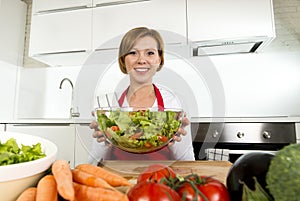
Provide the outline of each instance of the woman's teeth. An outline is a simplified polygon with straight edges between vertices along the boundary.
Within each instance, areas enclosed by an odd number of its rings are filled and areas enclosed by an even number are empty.
[[[148,70],[148,68],[135,68],[136,71],[140,72],[144,72]]]

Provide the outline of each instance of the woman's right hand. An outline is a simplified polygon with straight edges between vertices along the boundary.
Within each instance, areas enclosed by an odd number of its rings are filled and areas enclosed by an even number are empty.
[[[102,143],[100,142],[105,142],[107,145],[108,143],[105,137],[102,132],[102,131],[99,130],[99,125],[97,121],[95,120],[91,122],[89,126],[91,130],[92,128],[94,131],[92,135],[93,137],[97,139],[97,142]],[[93,117],[95,115],[93,111],[92,114]]]

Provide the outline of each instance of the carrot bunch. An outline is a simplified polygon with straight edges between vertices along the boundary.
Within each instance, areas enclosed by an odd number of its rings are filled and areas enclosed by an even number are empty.
[[[127,195],[116,189],[121,186],[132,186],[132,184],[128,182],[128,180],[117,174],[111,172],[103,168],[90,164],[81,164],[72,169],[70,168],[69,163],[65,160],[56,160],[52,165],[52,175],[46,175],[40,179],[36,187],[31,187],[27,189],[18,197],[17,201],[57,201],[60,195],[64,200],[75,201],[128,201]]]

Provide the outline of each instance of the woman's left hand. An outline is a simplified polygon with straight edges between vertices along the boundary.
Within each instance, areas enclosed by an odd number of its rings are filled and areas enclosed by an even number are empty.
[[[180,142],[181,140],[181,136],[185,136],[187,134],[187,130],[186,132],[185,127],[189,125],[190,123],[189,119],[186,117],[186,113],[182,119],[181,126],[178,130],[176,134],[177,135],[174,135],[173,139],[169,144],[169,146],[173,145],[176,142]]]

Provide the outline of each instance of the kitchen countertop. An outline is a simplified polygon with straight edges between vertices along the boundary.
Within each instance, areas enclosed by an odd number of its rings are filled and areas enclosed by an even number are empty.
[[[167,165],[173,169],[178,175],[185,176],[194,173],[205,176],[212,176],[222,182],[226,185],[226,178],[229,170],[233,164],[228,161],[108,161],[110,160],[102,162],[105,168],[119,174],[124,177],[130,180],[136,180],[139,174],[147,167],[151,164],[155,164],[158,163]]]
[[[193,124],[193,122],[197,123],[201,122],[205,123],[210,122],[297,122],[295,123],[300,122],[300,116],[261,116],[257,117],[213,117],[215,118],[209,117],[193,117],[190,119]]]
[[[73,118],[75,119],[67,118],[21,118],[23,119],[19,119],[2,121],[0,123],[7,124],[87,124],[91,123],[94,119],[90,118],[91,119],[85,119]]]

